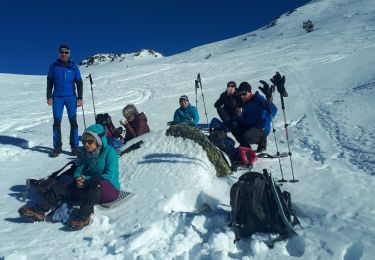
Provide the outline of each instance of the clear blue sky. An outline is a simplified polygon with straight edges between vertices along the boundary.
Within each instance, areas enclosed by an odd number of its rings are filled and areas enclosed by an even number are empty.
[[[96,53],[114,53],[133,52],[143,48],[153,49],[162,53],[167,56],[185,51],[194,47],[247,33],[260,27],[270,22],[286,12],[309,2],[311,0],[161,0],[157,1],[137,0],[66,0],[62,1],[46,0],[3,0],[0,4],[0,44],[2,52],[0,62],[0,73],[32,74],[45,75],[49,66],[58,56],[57,48],[62,43],[67,43],[70,47],[72,52],[71,59],[77,62]]]

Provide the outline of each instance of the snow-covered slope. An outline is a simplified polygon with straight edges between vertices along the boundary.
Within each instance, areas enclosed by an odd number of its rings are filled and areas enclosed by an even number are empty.
[[[121,158],[120,163],[122,186],[137,193],[136,197],[120,207],[109,210],[96,207],[92,225],[78,232],[65,232],[61,223],[25,223],[18,217],[17,209],[23,204],[19,201],[26,177],[42,177],[63,166],[71,157],[66,155],[53,159],[48,157],[51,147],[52,114],[45,100],[45,77],[0,74],[1,93],[0,100],[0,165],[1,169],[0,256],[6,259],[219,259],[375,259],[375,205],[373,201],[375,154],[373,103],[375,95],[375,74],[372,67],[375,57],[375,6],[372,0],[327,0],[314,1],[290,14],[281,16],[272,27],[260,29],[245,35],[195,48],[187,52],[140,64],[128,62],[128,68],[116,62],[81,69],[84,77],[92,73],[96,112],[110,112],[116,124],[121,117],[121,110],[127,103],[135,103],[140,110],[146,112],[152,132],[138,139],[144,139],[144,147]],[[271,251],[261,242],[269,236],[261,234],[233,245],[234,234],[226,225],[230,188],[242,171],[226,178],[217,178],[213,168],[203,150],[193,142],[165,136],[166,122],[171,120],[180,95],[186,94],[195,106],[194,80],[200,72],[209,119],[217,115],[213,105],[229,80],[248,81],[256,90],[260,79],[268,80],[276,71],[286,75],[286,87],[290,95],[285,100],[295,175],[301,182],[284,184],[284,188],[291,192],[294,205],[305,229],[299,230],[300,236],[279,243]],[[277,94],[273,100],[280,110],[275,120],[277,138],[282,152],[287,150],[284,134],[284,124],[279,99]],[[87,124],[94,122],[89,82],[85,80],[84,99]],[[269,169],[275,177],[281,176],[277,161],[263,159],[256,163],[254,170]],[[189,213],[204,202],[214,208],[211,213],[197,215]],[[63,125],[63,148],[68,149],[68,120],[64,114]],[[302,28],[302,22],[308,19],[315,23],[315,30],[307,34]],[[282,161],[285,178],[291,179],[289,159]],[[206,122],[200,91],[198,105],[202,124]],[[268,152],[275,152],[274,138],[270,135]],[[83,130],[83,114],[79,111],[79,126]]]
[[[136,60],[138,66],[141,62],[150,61],[150,59],[160,58],[164,56],[161,53],[151,50],[142,49],[138,51],[133,53],[110,54],[96,54],[79,62],[79,65],[87,68],[88,67],[95,65],[104,64],[112,62],[116,62],[129,63],[134,64]]]

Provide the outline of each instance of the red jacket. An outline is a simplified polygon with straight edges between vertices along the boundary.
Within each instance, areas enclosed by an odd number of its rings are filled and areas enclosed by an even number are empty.
[[[125,142],[126,142],[136,137],[146,133],[151,132],[147,123],[147,119],[144,113],[142,112],[135,116],[135,117],[132,121],[123,126],[125,126],[126,130]]]

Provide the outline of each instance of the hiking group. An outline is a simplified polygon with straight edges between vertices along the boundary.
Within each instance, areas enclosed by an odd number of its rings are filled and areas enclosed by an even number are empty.
[[[47,213],[65,202],[73,203],[80,207],[78,213],[66,223],[70,227],[79,229],[90,224],[90,216],[93,212],[95,204],[112,202],[118,199],[121,190],[119,181],[118,154],[124,147],[126,142],[150,131],[145,114],[139,113],[136,107],[132,104],[125,106],[122,112],[124,117],[120,123],[125,129],[125,135],[122,128],[114,128],[109,114],[100,114],[96,116],[96,124],[89,127],[83,132],[81,141],[84,149],[79,149],[78,125],[76,119],[77,107],[82,107],[83,83],[79,69],[74,62],[70,60],[70,48],[66,45],[60,45],[59,50],[59,59],[50,66],[47,78],[47,105],[52,106],[53,116],[53,150],[50,157],[57,157],[62,151],[61,124],[64,107],[66,107],[71,128],[70,133],[70,139],[71,153],[80,157],[80,163],[71,172],[70,177],[67,173],[60,181],[55,181],[45,189],[41,189],[38,201],[32,206],[24,205],[18,210],[21,216],[37,221],[44,221]]]
[[[121,127],[116,128],[108,114],[101,114],[95,115],[96,124],[90,126],[83,131],[81,141],[84,149],[79,148],[78,126],[76,116],[78,107],[83,107],[83,83],[79,68],[70,58],[70,48],[66,45],[60,45],[59,50],[59,59],[50,66],[47,78],[47,104],[52,107],[53,117],[53,150],[50,157],[58,157],[62,152],[61,124],[64,107],[66,108],[70,124],[70,145],[72,154],[80,157],[80,163],[70,169],[70,174],[66,174],[63,178],[49,182],[47,186],[40,189],[38,201],[33,206],[25,205],[19,209],[20,215],[35,221],[45,221],[47,214],[65,202],[79,207],[78,212],[66,223],[69,227],[80,229],[88,225],[96,204],[112,202],[119,198],[121,191],[119,180],[118,160],[125,148],[125,144],[132,139],[143,134],[150,132],[145,113],[139,113],[136,107],[132,104],[126,105],[122,112],[124,118],[120,121]],[[209,126],[210,132],[209,140],[219,149],[228,154],[232,161],[239,160],[247,166],[251,166],[257,156],[251,145],[257,145],[255,152],[259,153],[267,150],[267,137],[271,130],[271,123],[277,112],[277,108],[272,102],[272,93],[276,85],[279,91],[284,91],[285,77],[278,73],[270,80],[274,84],[270,87],[266,81],[260,81],[263,87],[259,87],[264,96],[257,91],[253,92],[251,85],[247,82],[242,82],[239,86],[233,81],[228,82],[225,90],[214,104],[220,119],[213,118]],[[189,98],[183,94],[179,99],[179,106],[173,116],[172,125],[185,125],[197,129],[200,118],[196,107],[190,104]],[[229,131],[240,146],[235,147],[236,142],[227,135]],[[263,183],[270,183],[267,179]]]

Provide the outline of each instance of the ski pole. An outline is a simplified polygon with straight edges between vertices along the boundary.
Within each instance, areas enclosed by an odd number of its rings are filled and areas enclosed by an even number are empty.
[[[199,85],[198,80],[195,80],[195,91],[196,103],[196,107],[198,110],[198,103],[197,94],[197,90],[199,87]]]
[[[282,94],[280,92],[281,103],[283,112],[284,124],[286,140],[287,140],[288,152],[290,160],[291,169],[292,173],[292,180],[289,181],[294,183],[300,181],[296,179],[295,179],[293,166],[292,159],[292,154],[290,148],[289,138],[288,131],[288,125],[286,121],[285,107],[284,102],[284,98]]]
[[[82,111],[83,113],[84,125],[86,131],[86,125],[85,116],[83,102],[82,105]]]
[[[89,78],[90,82],[91,90],[93,105],[95,120],[96,118],[96,116],[95,105],[93,91],[93,82],[91,74],[88,74],[90,75],[85,78]]]
[[[281,163],[280,154],[279,150],[278,145],[276,134],[276,130],[274,126],[273,118],[272,113],[272,104],[271,100],[273,99],[273,93],[275,88],[272,84],[271,89],[271,98],[268,102],[269,107],[269,111],[271,119],[272,130],[276,147],[277,153],[276,153],[279,163],[280,170],[282,179],[277,182],[286,182],[288,181],[284,179],[282,166]]]
[[[198,73],[197,78],[198,81],[201,89],[201,92],[204,106],[205,114],[207,122],[207,126],[209,123],[208,124],[208,119],[207,112],[205,102],[203,91],[202,83],[201,80],[200,73]]]

